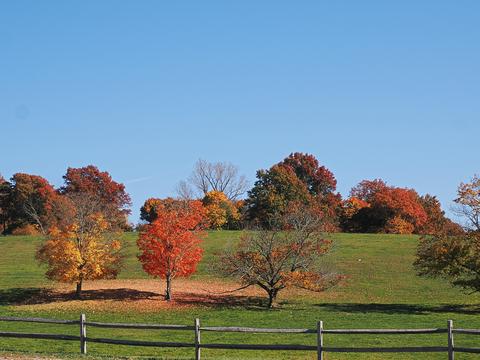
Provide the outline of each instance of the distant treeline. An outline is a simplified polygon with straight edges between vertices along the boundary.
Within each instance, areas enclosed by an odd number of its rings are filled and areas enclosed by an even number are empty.
[[[453,235],[463,233],[462,227],[446,217],[437,198],[431,194],[420,195],[413,189],[390,186],[380,179],[362,181],[350,191],[348,198],[343,199],[336,189],[337,182],[333,173],[319,162],[312,154],[294,153],[268,169],[257,171],[255,184],[250,188],[244,176],[240,176],[237,167],[229,163],[210,163],[201,159],[196,163],[191,176],[185,181],[180,182],[175,196],[167,199],[148,198],[141,208],[141,222],[150,223],[156,218],[159,207],[169,206],[177,202],[193,200],[201,200],[206,212],[210,229],[240,229],[253,226],[270,228],[278,215],[305,208],[322,217],[326,231],[393,233],[398,234],[435,234],[440,232]],[[50,228],[59,226],[73,209],[71,200],[76,196],[89,196],[108,217],[116,229],[130,230],[134,227],[127,221],[130,213],[131,201],[124,185],[113,180],[108,172],[101,171],[96,167],[91,165],[81,168],[69,168],[64,176],[64,185],[57,189],[41,176],[17,173],[8,181],[0,177],[0,231],[6,234],[24,234],[47,233]]]

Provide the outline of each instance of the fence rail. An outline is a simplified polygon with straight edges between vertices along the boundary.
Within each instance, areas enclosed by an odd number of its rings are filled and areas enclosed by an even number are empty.
[[[322,320],[318,322],[316,329],[255,328],[249,327],[213,327],[209,326],[201,327],[199,319],[195,319],[193,326],[164,324],[137,324],[92,322],[86,321],[86,316],[82,313],[79,320],[64,320],[37,318],[0,317],[0,322],[21,322],[66,325],[76,325],[80,327],[79,336],[58,334],[10,332],[0,331],[0,337],[71,341],[79,341],[81,354],[87,354],[87,343],[100,343],[116,345],[174,348],[195,348],[195,360],[201,359],[201,349],[261,350],[292,351],[317,351],[318,360],[324,360],[324,354],[329,352],[344,353],[420,353],[443,352],[447,354],[449,360],[454,360],[455,353],[471,353],[480,354],[480,348],[458,347],[454,345],[454,334],[480,335],[480,329],[453,329],[453,320],[448,320],[446,328],[412,329],[324,329]],[[418,334],[447,334],[447,346],[388,347],[332,347],[324,345],[324,334],[370,334],[393,335]],[[310,334],[317,334],[317,345],[277,344],[241,344],[201,343],[201,332],[218,332],[225,333],[230,332],[245,333]],[[165,342],[130,340],[87,337],[87,326],[102,328],[123,329],[179,330],[194,332],[193,342]]]

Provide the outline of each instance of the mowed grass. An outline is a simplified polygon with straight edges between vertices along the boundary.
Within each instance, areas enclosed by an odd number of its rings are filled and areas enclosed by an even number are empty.
[[[325,328],[412,328],[445,327],[447,319],[453,319],[456,327],[480,328],[480,296],[466,294],[441,280],[418,278],[412,266],[418,239],[414,236],[348,234],[331,234],[330,238],[334,240],[334,249],[326,260],[348,277],[342,285],[320,294],[302,292],[296,297],[287,299],[280,294],[279,305],[275,310],[266,310],[258,306],[243,305],[229,306],[198,306],[149,312],[127,311],[123,313],[104,311],[86,311],[87,318],[92,321],[192,324],[195,317],[199,317],[204,326],[235,326],[315,328],[317,320],[323,320]],[[0,315],[78,319],[80,311],[54,310],[35,312],[22,310],[14,304],[19,300],[34,295],[38,288],[53,285],[43,277],[44,270],[34,261],[34,252],[42,240],[34,237],[0,237]],[[387,346],[446,345],[446,334],[434,335],[392,335],[386,336],[364,335],[326,335],[325,346]],[[79,344],[75,342],[5,339],[0,338],[0,353],[20,352],[30,354],[34,353],[62,358],[78,358]],[[88,346],[90,357],[193,358],[193,349],[162,349],[94,344]],[[286,343],[315,344],[315,335],[227,334],[203,332],[201,342],[244,343]],[[218,252],[238,241],[241,232],[221,231],[210,233],[204,243],[205,255],[194,277],[197,281],[216,278],[210,267]],[[190,332],[112,330],[88,328],[88,336],[161,341],[192,341],[194,335]],[[277,358],[282,359],[313,359],[317,356],[311,352],[266,352],[210,350],[204,349],[201,358],[210,359],[224,358],[253,359]],[[124,234],[125,252],[125,268],[119,277],[123,279],[147,278],[136,258],[136,234]],[[78,327],[0,322],[0,331],[51,332],[77,335]],[[327,355],[326,359],[446,359],[446,354],[332,354]],[[480,346],[480,337],[455,335],[456,346]],[[456,359],[475,359],[476,355],[458,354]],[[159,293],[164,288],[159,280]]]

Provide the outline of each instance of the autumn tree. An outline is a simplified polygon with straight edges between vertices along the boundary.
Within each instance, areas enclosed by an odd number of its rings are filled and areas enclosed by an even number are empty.
[[[228,162],[217,162],[213,163],[200,159],[195,164],[193,172],[187,180],[182,182],[178,186],[177,191],[181,199],[192,199],[196,192],[201,199],[211,191],[223,192],[231,201],[237,200],[247,191],[248,183],[244,175],[240,175],[238,167]]]
[[[467,290],[476,292],[480,291],[480,260],[478,255],[480,252],[480,236],[477,232],[459,236],[449,236],[445,234],[438,234],[434,236],[426,236],[422,238],[417,249],[417,257],[414,264],[418,275],[422,276],[442,278],[450,282],[455,286],[461,287]]]
[[[168,301],[172,299],[172,282],[175,278],[188,276],[196,271],[196,267],[202,256],[204,250],[200,247],[205,221],[205,214],[203,204],[199,201],[188,201],[182,206],[176,206],[171,208],[159,207],[156,213],[156,217],[151,224],[146,225],[145,231],[141,231],[137,244],[141,252],[139,259],[145,272],[153,276],[166,280],[166,286],[165,299]]]
[[[455,209],[457,214],[464,217],[467,221],[467,228],[473,231],[480,232],[480,179],[476,174],[469,182],[460,184],[457,191],[457,197],[454,202],[458,205]]]
[[[321,195],[325,196],[335,192],[337,183],[335,178],[332,172],[324,166],[321,166],[318,161],[313,155],[296,152],[291,154],[277,165],[284,167],[291,168],[300,181],[305,184],[309,192],[313,196]]]
[[[351,197],[343,201],[342,205],[342,209],[340,217],[340,221],[342,229],[347,232],[354,232],[356,229],[353,223],[353,218],[358,214],[360,210],[370,207],[370,204],[364,200],[361,199],[354,196]]]
[[[341,207],[341,196],[336,191],[336,180],[332,173],[327,169],[319,164],[318,160],[312,155],[300,153],[293,153],[279,163],[266,170],[257,170],[257,181],[249,192],[246,201],[247,219],[268,227],[271,217],[286,213],[292,204],[301,204],[321,212],[322,217],[330,219],[330,230],[334,229],[338,214]]]
[[[463,233],[461,228],[451,220],[446,217],[440,203],[436,197],[428,194],[421,196],[413,189],[395,187],[387,185],[382,179],[364,180],[351,190],[349,201],[344,202],[341,222],[344,231],[361,232],[381,232],[401,234],[432,234],[446,231],[451,235]]]
[[[345,229],[358,232],[382,232],[402,234],[420,233],[428,221],[428,216],[422,204],[421,198],[415,190],[411,189],[388,186],[383,180],[378,179],[371,181],[365,180],[351,190],[350,195],[356,202],[361,201],[363,206],[352,215],[341,220]],[[344,210],[344,214],[348,215],[348,211]]]
[[[350,192],[350,197],[354,197],[367,203],[372,203],[374,199],[375,195],[383,191],[388,188],[387,184],[383,180],[379,179],[375,179],[373,180],[365,180],[361,181],[358,185],[352,188]]]
[[[244,233],[237,248],[222,255],[218,264],[218,269],[225,275],[237,279],[243,283],[243,287],[257,286],[264,290],[268,296],[267,307],[272,307],[279,293],[287,287],[296,287],[320,292],[338,283],[343,277],[333,272],[323,265],[321,259],[331,249],[331,241],[323,238],[322,233],[324,222],[317,214],[313,213],[307,208],[299,208],[298,211],[292,212],[287,215],[278,215],[282,218],[273,219],[273,223],[268,230],[258,229]]]
[[[414,265],[419,276],[437,277],[446,279],[455,286],[461,287],[467,290],[476,292],[480,291],[480,243],[479,219],[480,213],[480,180],[475,176],[470,183],[463,183],[458,186],[456,202],[460,207],[456,210],[465,217],[468,233],[452,235],[448,231],[451,225],[442,228],[443,231],[438,232],[430,236],[423,236],[417,249],[417,256]]]
[[[158,213],[165,211],[169,211],[174,210],[185,208],[188,210],[190,203],[195,200],[185,200],[169,197],[164,199],[156,198],[150,198],[146,200],[140,209],[140,219],[149,223],[153,223],[158,217]]]
[[[98,197],[92,195],[76,193],[67,195],[74,212],[68,223],[60,228],[56,227],[50,230],[48,238],[44,244],[40,247],[37,253],[37,259],[47,265],[46,277],[50,279],[61,282],[76,284],[76,297],[81,298],[82,287],[84,280],[110,279],[116,277],[121,268],[121,243],[118,239],[119,235],[111,232],[111,226],[102,213],[103,206]]]
[[[46,235],[50,227],[55,226],[61,221],[63,216],[60,210],[64,208],[63,204],[65,200],[46,179],[40,176],[21,173],[15,173],[11,179],[8,201],[9,205],[6,210],[10,221],[10,230],[31,224],[35,225],[39,232]],[[8,187],[8,184],[3,185]]]
[[[60,190],[61,193],[68,196],[77,194],[82,195],[87,195],[91,198],[96,198],[96,202],[100,205],[100,211],[112,228],[117,229],[124,229],[128,227],[128,222],[127,217],[130,212],[131,199],[125,189],[124,185],[113,180],[109,173],[105,171],[101,171],[93,165],[80,168],[68,168],[64,178],[64,185]]]
[[[9,211],[11,208],[10,204],[11,196],[10,198],[11,188],[11,184],[3,178],[3,177],[0,173],[0,234],[4,234],[8,224],[9,215]]]
[[[11,184],[7,181],[0,175],[0,234],[2,234],[6,231],[8,223],[9,217],[9,211],[11,208],[11,195],[10,197],[11,191]]]
[[[291,168],[275,165],[268,170],[261,170],[257,171],[257,180],[253,188],[249,191],[249,195],[246,201],[247,212],[249,220],[260,224],[264,227],[268,227],[273,217],[286,213],[289,207],[289,204],[293,202],[300,203],[305,205],[309,203],[311,198],[307,188],[303,182],[299,179]]]
[[[223,228],[228,229],[233,229],[237,227],[238,222],[240,219],[240,213],[235,205],[224,193],[217,191],[210,191],[205,196],[202,201],[205,208],[207,218],[209,222],[209,227],[213,229],[219,229]]]
[[[465,232],[461,226],[450,219],[446,217],[445,213],[442,209],[441,204],[437,197],[429,194],[423,195],[425,196],[420,196],[419,200],[425,211],[428,219],[424,226],[420,228],[418,232],[425,235],[433,235],[441,233],[444,233],[448,235],[463,235]]]

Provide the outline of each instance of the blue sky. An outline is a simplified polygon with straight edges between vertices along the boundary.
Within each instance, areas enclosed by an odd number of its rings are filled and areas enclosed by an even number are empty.
[[[17,1],[3,1],[0,6],[0,173],[9,178],[15,171],[39,174],[59,186],[66,168],[94,164],[125,184],[134,201],[132,220],[138,220],[138,209],[147,197],[173,195],[176,183],[188,176],[196,159],[233,162],[253,183],[256,169],[268,167],[295,151],[312,153],[337,176],[339,191],[345,195],[361,179],[382,178],[392,185],[405,186],[438,195],[447,211],[459,183],[479,172],[480,92],[480,1],[472,1],[236,1]]]

